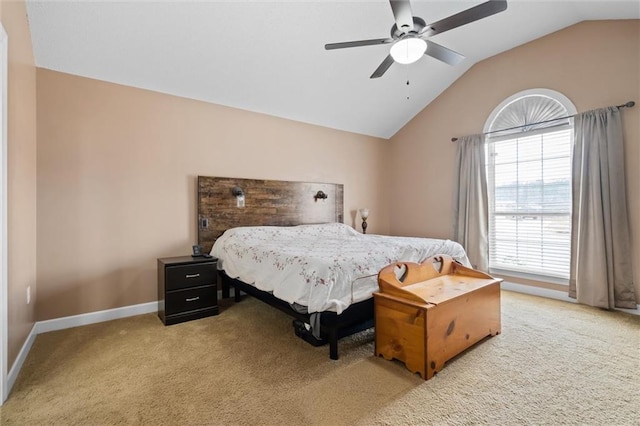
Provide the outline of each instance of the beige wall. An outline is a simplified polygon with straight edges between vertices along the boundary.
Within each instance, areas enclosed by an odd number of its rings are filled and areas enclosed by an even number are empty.
[[[36,243],[36,76],[30,34],[27,21],[25,4],[21,1],[3,1],[0,18],[9,38],[8,63],[8,188],[8,341],[8,367],[11,368],[35,321],[36,269],[35,249]],[[26,305],[26,289],[30,285],[33,298],[30,305]]]
[[[156,257],[188,254],[196,239],[196,175],[342,183],[345,191],[345,223],[355,226],[355,209],[365,206],[371,208],[370,231],[376,233],[387,233],[389,228],[383,168],[388,146],[388,141],[132,88],[50,71],[38,68],[38,206],[37,211],[38,319],[43,320],[156,300]]]
[[[392,138],[391,142],[219,106],[44,70],[38,69],[37,270],[39,283],[37,319],[42,320],[156,300],[156,257],[186,253],[196,239],[195,208],[195,175],[333,182],[345,184],[345,222],[359,228],[355,221],[355,209],[367,205],[371,210],[370,232],[450,238],[455,147],[450,137],[480,132],[491,110],[505,98],[521,90],[540,87],[558,90],[570,98],[580,111],[639,99],[640,26],[638,21],[585,22],[478,63]],[[640,200],[640,107],[624,111],[630,213],[639,211]],[[634,247],[640,245],[640,216],[630,214]],[[640,250],[634,250],[635,268],[640,264]]]
[[[454,183],[455,144],[450,142],[451,137],[482,132],[486,120],[491,112],[502,100],[519,91],[534,88],[546,88],[558,91],[567,96],[580,111],[624,103],[632,99],[640,104],[640,20],[584,22],[480,62],[473,67],[391,139],[391,168],[395,171],[389,185],[391,204],[396,207],[390,211],[391,233],[405,235],[419,235],[450,238],[452,234],[452,194]],[[640,181],[640,106],[622,111],[625,137],[628,208],[631,225],[636,289],[640,293]]]

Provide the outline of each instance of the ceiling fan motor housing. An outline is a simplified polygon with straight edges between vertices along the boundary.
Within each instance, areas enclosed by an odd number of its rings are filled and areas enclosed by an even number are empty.
[[[398,28],[397,24],[394,24],[391,29],[391,37],[396,40],[403,38],[403,36],[409,35],[418,36],[426,26],[426,22],[422,19],[418,17],[413,17],[414,29],[411,31],[407,32],[403,30]]]

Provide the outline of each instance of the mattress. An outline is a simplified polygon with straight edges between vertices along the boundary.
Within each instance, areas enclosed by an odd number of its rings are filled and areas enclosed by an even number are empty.
[[[462,246],[454,241],[437,239],[361,234],[349,226],[339,223],[330,224],[304,225],[289,227],[266,226],[258,227],[240,227],[227,230],[213,245],[211,252],[218,260],[218,269],[223,270],[228,276],[252,285],[263,291],[272,292],[274,296],[289,303],[306,306],[309,313],[331,311],[339,314],[352,304],[371,298],[373,292],[378,291],[377,274],[384,266],[397,261],[420,262],[437,254],[447,254],[466,266],[471,266]]]

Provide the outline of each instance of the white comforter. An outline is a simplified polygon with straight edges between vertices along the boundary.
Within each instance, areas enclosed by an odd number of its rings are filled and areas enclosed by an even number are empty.
[[[210,254],[218,258],[218,267],[231,277],[253,285],[262,290],[270,292],[282,300],[307,306],[309,313],[327,311],[340,313],[353,303],[368,299],[378,290],[377,274],[384,266],[397,261],[419,262],[436,254],[447,254],[468,266],[469,262],[462,245],[449,240],[371,235],[364,235],[341,223],[317,225],[304,225],[292,227],[245,227],[229,229],[214,244]]]

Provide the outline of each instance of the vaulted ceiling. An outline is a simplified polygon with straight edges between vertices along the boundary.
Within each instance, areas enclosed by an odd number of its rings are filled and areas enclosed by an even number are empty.
[[[327,43],[388,37],[394,20],[389,1],[240,1],[82,1],[26,0],[36,62],[38,67],[199,100],[367,135],[389,138],[474,64],[484,59],[584,20],[640,19],[640,4],[637,0],[617,1],[509,1],[506,11],[435,36],[431,40],[465,55],[466,59],[454,67],[427,56],[410,65],[393,64],[382,78],[368,78],[389,53],[389,44],[327,51],[323,47]],[[482,3],[478,1],[415,1],[411,2],[413,15],[423,18],[428,24]]]

